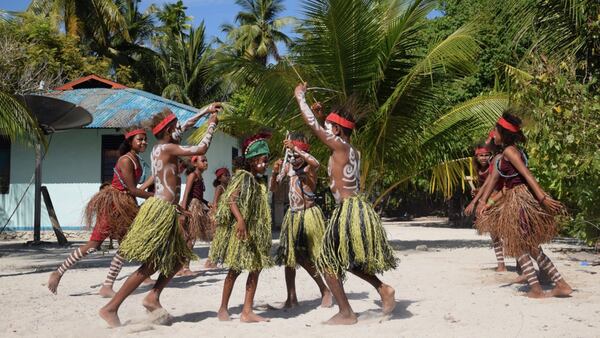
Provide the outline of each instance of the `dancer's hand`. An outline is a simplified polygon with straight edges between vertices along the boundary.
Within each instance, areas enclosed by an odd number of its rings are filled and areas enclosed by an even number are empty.
[[[560,212],[562,208],[562,204],[556,200],[546,195],[545,199],[544,197],[541,203],[546,209],[555,213],[559,213]]]
[[[321,117],[323,114],[323,107],[321,103],[320,102],[316,102],[311,105],[311,109],[313,112],[317,117]]]
[[[480,204],[479,203],[476,209],[476,215],[477,217],[481,217],[483,214],[488,208],[487,204],[483,203]]]
[[[465,215],[469,216],[472,215],[475,208],[476,203],[477,204],[475,200],[474,200],[469,203],[469,204],[465,209],[464,211]]]
[[[237,222],[236,227],[236,234],[237,238],[243,241],[245,241],[248,237],[247,229],[244,221],[242,220],[241,220]]]
[[[294,93],[297,98],[306,93],[307,89],[307,83],[305,82],[303,83],[298,84],[296,88],[295,89]]]
[[[278,174],[280,172],[283,161],[281,158],[274,163],[273,169],[273,173],[275,174]]]
[[[217,113],[221,111],[223,107],[221,102],[214,102],[208,107],[207,112],[212,113]]]
[[[295,149],[294,148],[294,145],[292,141],[292,140],[287,139],[283,141],[285,147],[291,150]]]

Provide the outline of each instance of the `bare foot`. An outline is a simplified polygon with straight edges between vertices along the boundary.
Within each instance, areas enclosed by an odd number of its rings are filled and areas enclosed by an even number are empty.
[[[529,298],[539,299],[544,298],[550,297],[551,295],[541,290],[531,290],[525,294]]]
[[[146,309],[148,312],[152,312],[158,309],[162,308],[162,306],[159,301],[159,300],[153,292],[149,292],[145,298],[144,299],[142,304]]]
[[[240,316],[240,321],[243,322],[247,323],[262,322],[268,322],[271,320],[268,318],[266,318],[258,315],[253,312],[245,313],[242,312]]]
[[[395,296],[395,290],[390,286],[386,284],[382,284],[378,291],[381,297],[382,301],[382,309],[384,314],[390,314],[394,309],[396,305]]]
[[[191,270],[188,268],[183,268],[175,274],[177,275],[175,276],[195,276],[200,274],[202,272],[195,272]]]
[[[557,282],[555,287],[552,289],[551,294],[554,297],[569,297],[573,290],[564,280]]]
[[[205,265],[204,263],[204,268],[207,269],[213,269],[217,268],[217,264],[214,263],[209,260],[206,260]]]
[[[507,270],[506,266],[504,265],[506,264],[498,264],[498,265],[495,271],[498,272],[506,272]]]
[[[512,284],[526,284],[527,282],[527,277],[523,274],[519,275],[512,281]]]
[[[57,294],[57,288],[62,276],[60,274],[58,271],[55,271],[50,274],[48,282],[48,288],[53,294]]]
[[[112,286],[102,285],[102,286],[99,290],[99,295],[104,298],[112,298],[115,294],[114,289],[113,291]]]
[[[333,302],[332,293],[328,290],[326,290],[322,295],[322,301],[320,306],[324,308],[328,308],[333,306]]]
[[[357,323],[357,318],[356,314],[352,312],[348,314],[343,314],[339,312],[338,313],[329,319],[328,321],[324,322],[324,324],[329,325],[352,325],[356,323]]]
[[[144,285],[150,285],[155,283],[156,281],[154,280],[150,277],[146,278],[142,283]]]
[[[111,328],[122,326],[120,320],[116,311],[109,311],[104,307],[99,310],[99,314],[102,319],[104,319]]]
[[[229,312],[228,313],[227,309],[219,309],[217,315],[218,319],[221,321],[229,321],[231,320]]]

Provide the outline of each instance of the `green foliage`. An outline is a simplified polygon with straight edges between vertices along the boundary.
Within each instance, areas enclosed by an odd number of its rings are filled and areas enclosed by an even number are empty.
[[[520,103],[527,125],[528,149],[532,171],[544,187],[567,205],[573,218],[565,229],[567,234],[581,238],[590,243],[600,240],[600,193],[600,118],[600,96],[597,91],[593,91],[594,82],[582,84],[576,80],[576,63],[568,59],[558,63],[537,62],[530,66],[535,71],[532,81],[518,81],[514,99]]]

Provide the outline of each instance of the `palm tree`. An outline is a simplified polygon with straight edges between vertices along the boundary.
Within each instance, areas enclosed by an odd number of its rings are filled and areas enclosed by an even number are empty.
[[[211,68],[213,53],[205,39],[205,25],[202,21],[197,29],[190,27],[187,32],[177,32],[169,31],[161,40],[159,47],[158,67],[161,78],[165,85],[161,96],[179,101],[192,106],[198,106],[215,96],[218,91],[218,82],[212,77]]]
[[[283,0],[236,0],[236,3],[244,9],[238,13],[235,20],[240,26],[234,26],[230,24],[226,24],[222,26],[222,31],[226,33],[234,48],[242,52],[247,58],[255,60],[266,66],[269,57],[273,57],[276,61],[280,61],[281,57],[277,45],[278,42],[284,43],[288,49],[291,45],[292,41],[281,29],[296,22],[293,17],[277,17],[284,9]]]
[[[494,93],[480,96],[458,105],[447,111],[440,111],[437,107],[443,90],[440,79],[453,78],[457,80],[472,72],[479,47],[474,37],[477,31],[473,26],[463,27],[442,40],[424,48],[418,34],[427,25],[426,16],[437,3],[432,0],[403,1],[399,0],[304,0],[306,19],[303,23],[302,36],[288,59],[264,71],[243,60],[239,61],[238,74],[255,85],[250,101],[255,115],[262,115],[263,121],[274,123],[282,133],[285,129],[301,129],[302,123],[292,98],[293,87],[299,82],[307,80],[313,91],[308,92],[310,99],[330,104],[352,99],[360,112],[354,142],[362,152],[362,190],[379,201],[396,186],[410,178],[445,163],[447,168],[464,168],[466,161],[455,161],[468,155],[468,146],[474,138],[485,135],[507,104],[506,95]],[[445,170],[449,178],[439,181],[446,185],[456,184],[456,170]],[[324,159],[326,151],[321,148],[320,155]]]
[[[0,135],[6,136],[12,140],[10,141],[19,141],[30,145],[40,143],[45,144],[45,139],[38,125],[36,120],[30,113],[26,107],[17,99],[11,95],[0,90]]]

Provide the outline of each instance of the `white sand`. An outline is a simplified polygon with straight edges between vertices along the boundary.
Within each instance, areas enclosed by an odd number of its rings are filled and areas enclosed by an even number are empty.
[[[110,329],[97,315],[98,309],[108,301],[96,295],[100,283],[104,280],[112,254],[95,254],[66,273],[55,297],[46,288],[48,275],[66,256],[71,249],[47,248],[25,248],[20,241],[0,242],[0,293],[1,305],[0,336],[77,337],[134,336],[273,337],[449,337],[600,337],[600,266],[581,266],[579,259],[598,260],[598,256],[582,252],[574,253],[553,252],[557,245],[546,246],[546,251],[569,282],[577,290],[571,298],[532,300],[522,296],[523,286],[507,284],[516,273],[494,273],[495,259],[487,238],[477,236],[473,230],[410,226],[405,223],[387,223],[386,227],[401,261],[397,270],[384,274],[382,279],[396,288],[397,307],[390,319],[381,318],[378,295],[371,286],[353,276],[349,276],[346,287],[352,307],[360,315],[358,324],[350,327],[333,327],[320,324],[335,313],[336,308],[321,309],[318,290],[305,272],[298,271],[297,284],[300,307],[290,311],[266,310],[266,304],[277,305],[285,299],[285,287],[282,268],[272,268],[262,273],[256,297],[257,312],[272,318],[270,323],[243,324],[238,321],[247,274],[240,275],[231,299],[232,322],[222,323],[216,319],[225,271],[216,269],[194,278],[176,278],[163,293],[162,303],[176,321],[170,326],[150,325],[141,303],[146,287],[142,287],[124,303],[119,313],[122,321],[130,323],[118,329]],[[123,269],[116,286],[121,286],[124,278],[135,269],[136,265],[128,265]],[[207,246],[199,243],[195,249],[202,257],[206,256]],[[429,251],[415,251],[415,246],[427,244]],[[199,269],[204,261],[192,263],[192,268]],[[514,260],[510,259],[509,266],[514,268]]]

